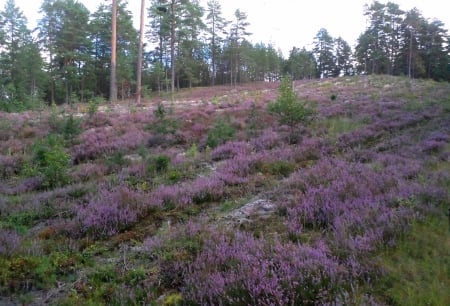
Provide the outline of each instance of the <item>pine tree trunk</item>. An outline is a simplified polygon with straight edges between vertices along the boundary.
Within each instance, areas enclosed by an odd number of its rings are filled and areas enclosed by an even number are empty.
[[[111,28],[112,32],[111,43],[111,64],[110,87],[110,99],[112,103],[117,103],[117,97],[116,62],[116,58],[117,36],[117,0],[112,0],[112,23]]]
[[[137,79],[136,98],[136,102],[138,105],[141,101],[142,89],[142,65],[143,49],[143,45],[144,23],[145,0],[141,0],[140,28],[139,43],[138,57],[137,66]]]
[[[175,2],[176,1],[172,0],[171,5],[171,19],[172,17],[171,24],[171,74],[171,91],[172,99],[173,101],[173,97],[175,88],[175,38],[176,40],[175,33],[175,28],[176,26],[174,13],[175,15]]]

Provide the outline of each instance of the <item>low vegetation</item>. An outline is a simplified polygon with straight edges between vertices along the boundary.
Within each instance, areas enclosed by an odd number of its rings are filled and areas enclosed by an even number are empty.
[[[450,305],[448,269],[450,244],[449,226],[446,214],[450,203],[450,99],[450,87],[445,83],[384,76],[360,76],[316,81],[283,81],[278,91],[275,84],[256,83],[229,89],[199,88],[177,93],[174,103],[158,99],[131,106],[99,103],[21,113],[0,113],[0,304],[112,305],[285,305],[343,304],[348,305]]]

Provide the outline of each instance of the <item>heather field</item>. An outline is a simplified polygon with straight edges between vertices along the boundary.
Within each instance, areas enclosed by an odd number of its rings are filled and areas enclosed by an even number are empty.
[[[450,84],[385,76],[361,76],[294,82],[295,104],[279,105],[279,83],[260,83],[231,87],[198,88],[177,92],[172,103],[169,96],[147,98],[139,106],[128,101],[115,105],[96,100],[86,104],[48,108],[21,113],[0,113],[0,305],[440,305],[450,305],[450,226],[447,214],[450,204]]]

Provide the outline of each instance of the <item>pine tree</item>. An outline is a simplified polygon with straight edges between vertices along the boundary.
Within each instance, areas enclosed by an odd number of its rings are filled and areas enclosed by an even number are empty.
[[[347,76],[353,74],[352,56],[352,52],[351,48],[347,42],[343,38],[339,37],[334,41],[335,49],[335,68],[333,72],[333,76],[337,77],[338,76],[343,75]]]
[[[250,25],[247,19],[247,14],[237,9],[234,14],[235,19],[231,25],[230,35],[229,40],[229,49],[230,73],[230,77],[231,85],[236,86],[237,82],[240,72],[240,66],[241,46],[243,42],[251,33],[247,31],[247,27]]]
[[[147,32],[147,39],[152,43],[156,45],[155,49],[151,53],[153,57],[152,70],[152,76],[154,77],[159,93],[164,87],[167,91],[169,88],[168,75],[169,63],[170,59],[169,54],[170,28],[168,14],[168,10],[161,0],[153,0],[148,10],[148,19],[150,23],[148,25],[149,29]]]
[[[211,67],[212,72],[211,75],[211,84],[215,86],[217,75],[217,66],[220,61],[218,58],[221,52],[221,48],[224,41],[224,36],[228,34],[226,27],[231,23],[225,20],[222,16],[221,6],[218,0],[209,0],[207,3],[207,18],[208,32],[210,35],[210,45]]]
[[[335,71],[334,46],[334,40],[325,28],[321,28],[314,39],[314,46],[313,51],[315,55],[318,66],[317,73],[319,78],[324,78],[328,77],[333,76],[333,71]]]
[[[81,70],[85,66],[91,47],[88,39],[89,33],[88,25],[89,17],[89,12],[83,4],[73,0],[45,0],[41,7],[41,11],[44,16],[39,22],[38,26],[42,45],[49,55],[49,69],[52,79],[50,99],[53,103],[56,97],[60,101],[71,102],[72,94],[76,94],[76,90],[83,81],[79,79],[83,74]]]
[[[117,97],[123,99],[131,96],[132,90],[131,86],[136,78],[136,66],[139,40],[138,33],[134,27],[131,13],[127,8],[127,2],[122,0],[117,0],[117,28],[116,67],[116,71]],[[112,35],[111,31],[112,17],[112,4],[107,5],[101,4],[92,16],[91,25],[91,33],[90,38],[93,45],[93,73],[96,78],[92,81],[95,85],[95,93],[103,95],[110,92],[111,86],[111,69],[111,58],[112,54],[111,45]]]
[[[310,79],[314,78],[317,74],[317,63],[314,56],[312,52],[308,51],[305,48],[299,49],[295,47],[290,51],[289,57],[285,65],[285,72],[289,73],[294,80],[305,79]]]
[[[40,96],[40,92],[45,80],[42,69],[43,65],[42,58],[37,43],[33,41],[31,34],[26,25],[27,21],[23,14],[16,5],[14,0],[8,0],[5,5],[4,9],[0,14],[0,39],[2,47],[0,55],[0,108],[7,110],[19,110],[28,107],[28,102],[34,103]]]
[[[179,27],[177,33],[177,39],[178,41],[176,54],[178,63],[176,67],[177,75],[177,87],[184,86],[191,87],[199,84],[203,81],[207,82],[207,79],[202,81],[201,75],[207,75],[207,66],[204,60],[205,58],[204,52],[205,48],[205,44],[200,39],[200,34],[206,27],[202,20],[204,13],[203,9],[197,0],[186,1],[186,2],[183,6],[179,8],[179,12],[180,16],[179,21]]]
[[[286,125],[290,127],[289,143],[290,142],[297,139],[295,131],[296,126],[301,123],[306,124],[313,114],[313,109],[307,106],[305,102],[299,99],[293,88],[293,81],[287,76],[282,78],[279,90],[279,96],[276,101],[268,104],[268,111],[278,116],[280,125]]]

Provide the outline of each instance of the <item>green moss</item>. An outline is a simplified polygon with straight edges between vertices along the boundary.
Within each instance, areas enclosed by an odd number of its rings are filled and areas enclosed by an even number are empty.
[[[179,293],[170,293],[164,300],[163,305],[166,306],[175,306],[182,305],[183,299],[181,294]]]
[[[52,287],[58,280],[65,281],[76,271],[80,263],[80,257],[75,254],[56,252],[48,256],[20,256],[9,259],[0,259],[0,289],[0,293],[26,293],[32,290],[39,289],[47,289]]]

